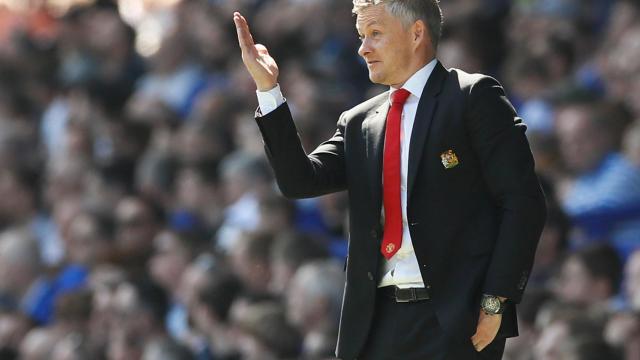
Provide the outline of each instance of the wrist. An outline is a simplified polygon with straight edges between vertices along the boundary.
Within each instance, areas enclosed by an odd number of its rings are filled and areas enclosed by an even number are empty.
[[[277,83],[259,84],[256,83],[257,91],[262,92],[267,92],[274,89],[277,85],[279,83],[275,82]]]
[[[500,297],[492,295],[483,294],[480,305],[483,312],[487,315],[498,315],[503,313],[505,309],[506,305],[505,303],[507,299],[503,297]]]

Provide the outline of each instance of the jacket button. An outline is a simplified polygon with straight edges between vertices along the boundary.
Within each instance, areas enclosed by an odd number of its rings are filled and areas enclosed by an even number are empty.
[[[371,272],[369,272],[368,271],[367,276],[369,279],[369,280],[373,281],[373,276]]]

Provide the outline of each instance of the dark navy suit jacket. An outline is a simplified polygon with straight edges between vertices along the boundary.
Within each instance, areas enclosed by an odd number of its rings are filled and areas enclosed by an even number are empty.
[[[480,298],[483,293],[507,297],[510,303],[501,325],[498,337],[517,336],[515,305],[520,301],[528,279],[536,248],[546,217],[545,199],[534,170],[534,162],[525,133],[526,127],[513,108],[499,83],[491,77],[445,68],[438,62],[422,93],[410,141],[408,172],[407,216],[414,248],[424,282],[430,289],[439,322],[449,336],[471,338],[477,324]],[[347,189],[349,201],[349,247],[346,271],[346,280],[337,350],[337,357],[345,359],[356,358],[364,345],[373,316],[381,257],[379,249],[382,235],[380,220],[382,201],[382,153],[389,94],[385,92],[344,112],[338,121],[335,135],[307,155],[303,149],[288,107],[284,104],[265,116],[256,116],[262,134],[267,155],[282,193],[289,198],[313,197]],[[456,166],[444,166],[443,157],[450,149],[459,162]]]

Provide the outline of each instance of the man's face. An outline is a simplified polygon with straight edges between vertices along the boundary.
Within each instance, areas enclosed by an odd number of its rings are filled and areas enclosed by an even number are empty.
[[[585,303],[593,299],[593,284],[594,280],[585,267],[582,262],[571,256],[564,264],[562,268],[558,285],[556,289],[556,294],[561,300],[572,303]]]
[[[589,118],[591,108],[576,106],[572,106],[561,110],[557,116],[557,126],[556,130],[559,141],[560,151],[567,166],[574,172],[581,173],[591,170],[597,166],[606,154],[608,150],[604,139],[607,134],[602,134],[591,122]]]
[[[121,201],[116,208],[115,213],[117,228],[116,243],[120,250],[125,252],[130,255],[137,256],[147,254],[151,249],[156,231],[156,226],[149,209],[140,200],[133,198],[126,198]]]
[[[148,263],[148,270],[154,280],[166,290],[173,292],[177,291],[183,273],[188,265],[189,260],[189,256],[188,252],[180,242],[177,235],[169,231],[165,231],[158,234],[154,240],[154,249],[153,254]]]
[[[415,55],[412,48],[412,32],[409,28],[405,30],[400,20],[388,12],[383,4],[363,8],[357,16],[356,27],[362,42],[358,52],[361,57],[366,61],[370,80],[374,83],[399,87],[409,78],[412,72],[410,65],[411,58]]]

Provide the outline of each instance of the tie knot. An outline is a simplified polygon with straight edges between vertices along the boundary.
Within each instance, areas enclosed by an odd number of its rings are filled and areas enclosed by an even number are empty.
[[[392,93],[391,96],[392,104],[396,104],[403,105],[406,101],[410,94],[410,92],[404,88],[400,88]]]

